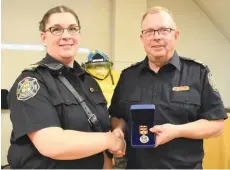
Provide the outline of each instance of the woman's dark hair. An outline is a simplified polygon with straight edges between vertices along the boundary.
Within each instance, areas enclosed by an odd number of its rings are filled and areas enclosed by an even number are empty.
[[[76,13],[71,9],[65,6],[59,6],[55,7],[46,12],[46,13],[43,17],[41,21],[39,23],[39,30],[42,32],[46,31],[45,30],[46,25],[50,16],[51,15],[57,13],[61,13],[66,12],[70,13],[75,17],[79,27],[80,27],[80,22],[78,17]]]

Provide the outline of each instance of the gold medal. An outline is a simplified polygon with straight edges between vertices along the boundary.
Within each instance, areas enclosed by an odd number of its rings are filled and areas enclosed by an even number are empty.
[[[139,134],[141,134],[140,141],[142,143],[147,143],[149,141],[149,137],[147,136],[148,132],[148,129],[146,125],[140,125],[139,128]]]

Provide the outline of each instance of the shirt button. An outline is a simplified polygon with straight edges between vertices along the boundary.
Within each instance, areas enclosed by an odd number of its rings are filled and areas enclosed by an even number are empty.
[[[188,96],[185,101],[188,102],[189,101]]]

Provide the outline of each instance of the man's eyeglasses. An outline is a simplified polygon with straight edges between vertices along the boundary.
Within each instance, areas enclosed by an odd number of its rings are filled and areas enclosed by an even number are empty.
[[[174,29],[170,28],[159,28],[161,29],[153,30],[155,29],[142,30],[142,34],[143,36],[148,38],[152,36],[155,36],[155,34],[157,31],[158,35],[165,36],[169,35],[172,31],[176,31]]]
[[[52,27],[48,28],[45,32],[49,31],[50,33],[56,36],[59,36],[63,34],[65,29],[67,29],[68,33],[72,35],[76,35],[76,34],[80,33],[80,27],[78,26],[71,26],[67,28],[57,27]]]

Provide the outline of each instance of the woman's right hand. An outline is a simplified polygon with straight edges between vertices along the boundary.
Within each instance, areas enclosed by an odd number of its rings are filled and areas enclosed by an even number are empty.
[[[108,150],[112,153],[117,157],[121,157],[125,154],[126,144],[126,143],[123,137],[117,137],[114,133],[108,132]]]

